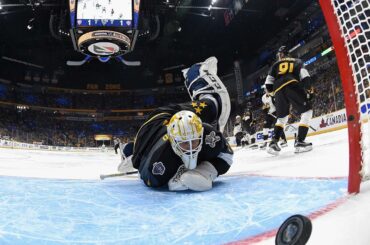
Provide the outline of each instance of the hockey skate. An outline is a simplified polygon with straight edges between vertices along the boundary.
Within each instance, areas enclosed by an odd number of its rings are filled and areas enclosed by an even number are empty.
[[[278,155],[281,150],[281,149],[276,142],[272,141],[271,141],[267,150],[268,153],[274,155]]]
[[[281,146],[283,148],[288,146],[287,141],[288,140],[282,140],[280,144],[280,148]]]
[[[264,142],[260,147],[261,150],[265,150],[267,147],[267,142]]]
[[[296,141],[295,144],[295,153],[300,153],[307,152],[312,150],[312,143]]]

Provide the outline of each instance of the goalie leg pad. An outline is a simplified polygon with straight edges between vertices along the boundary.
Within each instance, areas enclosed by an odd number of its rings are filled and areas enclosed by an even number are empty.
[[[132,160],[133,150],[133,142],[131,142],[124,144],[120,143],[121,162],[118,167],[118,171],[121,172],[126,172],[133,171],[135,170],[133,166]]]
[[[121,162],[118,167],[118,169],[117,167],[118,172],[124,173],[133,171],[136,169],[133,166],[132,159],[132,155],[126,158],[121,157]]]
[[[196,100],[207,94],[211,94],[216,99],[215,103],[217,103],[216,107],[219,108],[218,113],[218,123],[220,131],[223,132],[225,126],[228,120],[230,114],[231,106],[230,98],[228,92],[226,88],[220,79],[217,75],[217,59],[214,57],[209,57],[205,62],[193,65],[190,69],[182,70],[185,78],[185,85],[192,100]]]

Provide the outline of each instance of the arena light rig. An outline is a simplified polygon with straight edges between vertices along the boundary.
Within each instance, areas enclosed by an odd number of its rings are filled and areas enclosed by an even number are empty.
[[[70,16],[71,28],[70,32],[73,44],[75,50],[87,56],[80,61],[67,61],[67,65],[77,66],[85,64],[88,61],[95,58],[104,63],[109,61],[112,57],[126,65],[133,66],[141,65],[139,61],[132,62],[124,60],[122,56],[134,50],[135,45],[139,32],[138,28],[140,5],[140,0],[110,0],[99,3],[95,1],[77,0],[69,0]]]

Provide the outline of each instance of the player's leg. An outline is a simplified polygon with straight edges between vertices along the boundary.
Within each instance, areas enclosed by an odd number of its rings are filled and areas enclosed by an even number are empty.
[[[119,148],[119,143],[114,146],[115,154],[119,154],[118,153],[117,149]]]
[[[286,147],[288,146],[286,138],[284,131],[285,126],[284,125],[283,131],[282,131],[280,139],[281,139],[280,147]],[[276,112],[272,114],[271,117],[271,128],[273,128],[277,121]]]
[[[284,132],[283,130],[281,137],[281,139],[280,146],[283,147],[287,147],[288,145],[285,133]]]
[[[249,147],[252,149],[258,149],[258,145],[256,143],[256,129],[254,125],[250,126],[250,131],[249,131],[251,139],[250,142],[251,146]]]
[[[301,119],[299,123],[298,133],[297,138],[295,143],[296,153],[304,152],[312,150],[312,143],[306,142],[305,141],[309,128],[309,124],[313,114],[311,102],[307,98],[306,93],[303,88],[301,88],[298,84],[294,84],[294,86],[289,86],[289,99],[291,102],[294,109],[301,115]]]
[[[243,132],[238,132],[235,136],[237,146],[241,146],[241,141],[243,137]]]
[[[290,104],[286,96],[286,90],[287,89],[283,88],[276,94],[275,95],[275,101],[276,111],[277,121],[274,128],[274,134],[272,139],[269,145],[268,152],[269,153],[275,155],[277,155],[281,149],[278,145],[278,143],[284,131],[285,124],[288,122],[288,119]]]
[[[262,149],[266,149],[267,145],[268,137],[269,130],[274,127],[276,120],[276,116],[274,116],[270,114],[266,114],[264,122],[263,131],[263,138],[264,142],[263,143],[260,147]]]
[[[201,63],[196,64],[192,66],[188,69],[182,70],[185,78],[185,85],[192,100],[195,104],[193,106],[198,108],[198,111],[203,108],[204,109],[207,105],[201,104],[202,100],[207,100],[209,105],[211,102],[216,109],[215,111],[217,120],[216,119],[217,128],[222,132],[228,120],[230,113],[231,106],[230,99],[228,92],[226,88],[220,79],[217,75],[217,59],[214,57],[212,57]],[[200,115],[202,120],[204,120],[201,114]]]

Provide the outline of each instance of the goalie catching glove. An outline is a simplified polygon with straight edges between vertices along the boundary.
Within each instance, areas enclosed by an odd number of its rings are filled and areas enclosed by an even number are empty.
[[[211,189],[213,180],[217,177],[218,173],[214,166],[208,161],[203,161],[194,169],[186,169],[184,165],[180,166],[176,174],[172,177],[168,183],[169,190],[172,191],[193,190],[194,191],[206,191]]]

